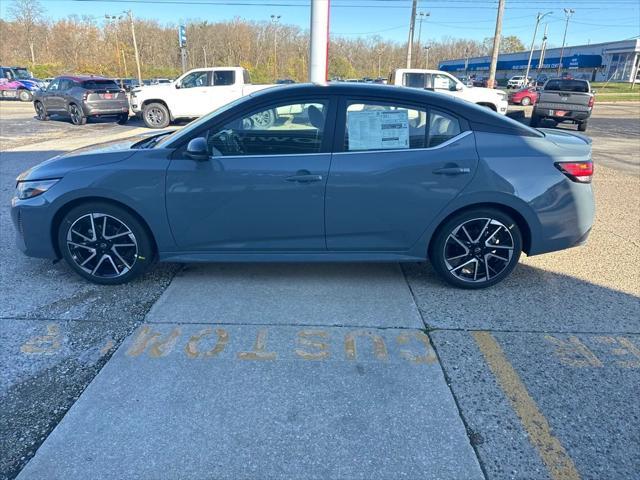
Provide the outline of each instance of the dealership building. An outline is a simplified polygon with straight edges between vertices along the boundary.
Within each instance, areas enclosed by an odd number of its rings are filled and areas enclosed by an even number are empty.
[[[605,43],[574,46],[565,46],[561,59],[561,48],[549,48],[545,50],[534,50],[530,70],[530,77],[547,76],[556,76],[560,61],[562,65],[561,72],[567,72],[575,78],[581,78],[593,81],[632,82],[634,74],[638,76],[636,81],[640,81],[638,66],[640,62],[640,39],[632,39]],[[489,76],[490,56],[447,60],[440,63],[439,68],[459,76],[463,75]],[[530,51],[519,52],[499,55],[497,66],[496,79],[510,78],[515,75],[524,75],[527,67]]]

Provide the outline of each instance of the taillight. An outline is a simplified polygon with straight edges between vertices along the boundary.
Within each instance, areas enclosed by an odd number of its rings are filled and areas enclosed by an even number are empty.
[[[591,96],[589,99],[588,103],[588,107],[591,108],[594,106],[595,98],[595,96]]]
[[[585,162],[559,162],[555,163],[555,166],[568,177],[572,180],[581,183],[590,183],[591,181],[594,170],[593,161],[587,161]]]

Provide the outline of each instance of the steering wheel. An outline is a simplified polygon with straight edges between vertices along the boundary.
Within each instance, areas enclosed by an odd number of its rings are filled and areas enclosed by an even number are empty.
[[[214,147],[217,142],[220,148],[217,149],[230,154],[245,154],[245,149],[237,134],[231,129],[224,129],[212,136],[211,143]]]

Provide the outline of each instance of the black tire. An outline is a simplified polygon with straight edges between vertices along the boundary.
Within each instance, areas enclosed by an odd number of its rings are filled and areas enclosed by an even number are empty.
[[[165,128],[170,125],[170,114],[168,108],[162,103],[155,102],[144,105],[143,110],[143,121],[148,128],[160,129]]]
[[[444,281],[456,287],[468,289],[477,289],[489,287],[498,283],[508,276],[518,263],[522,249],[522,237],[518,226],[514,219],[499,210],[488,208],[473,208],[455,215],[441,225],[437,230],[431,242],[429,253],[430,260],[435,270]]]
[[[24,89],[20,89],[18,92],[18,97],[20,101],[25,102],[31,102],[33,99],[33,94],[28,90]]]
[[[120,125],[124,125],[128,122],[129,118],[129,114],[128,113],[124,113],[120,115],[119,115],[117,119],[117,123]]]
[[[34,107],[36,111],[37,118],[42,121],[46,121],[49,120],[49,116],[46,111],[46,108],[42,102],[38,101],[34,102]]]
[[[581,122],[578,125],[578,131],[583,132],[585,132],[587,129],[587,122],[586,120]]]
[[[153,262],[155,254],[151,238],[147,230],[135,215],[120,207],[106,202],[88,202],[71,209],[63,218],[58,227],[57,239],[60,252],[67,263],[77,274],[94,283],[108,285],[125,283],[144,273]],[[105,224],[107,236],[103,236]]]
[[[84,114],[81,107],[71,102],[68,107],[68,111],[72,124],[78,126],[83,125],[87,123],[87,118]]]
[[[534,128],[537,128],[540,124],[541,120],[539,116],[534,114],[533,113],[530,119],[530,126]]]

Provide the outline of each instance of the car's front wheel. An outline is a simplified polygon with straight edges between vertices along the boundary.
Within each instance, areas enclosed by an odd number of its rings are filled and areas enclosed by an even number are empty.
[[[73,208],[63,217],[58,230],[58,244],[60,252],[68,264],[81,276],[95,283],[110,285],[124,283],[143,273],[153,261],[154,256],[153,245],[147,230],[136,217],[124,209],[108,203],[91,202]]]
[[[168,108],[161,103],[155,102],[145,105],[143,108],[143,121],[148,128],[166,128],[170,123],[170,114]]]
[[[18,98],[23,102],[28,102],[32,101],[33,97],[32,93],[28,90],[24,89],[20,89],[18,94]]]
[[[510,274],[518,262],[522,248],[522,236],[517,224],[509,215],[494,209],[477,208],[461,212],[448,220],[439,227],[431,243],[429,255],[434,268],[441,278],[450,284],[460,288],[475,289],[488,287],[500,282]]]

